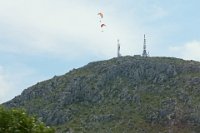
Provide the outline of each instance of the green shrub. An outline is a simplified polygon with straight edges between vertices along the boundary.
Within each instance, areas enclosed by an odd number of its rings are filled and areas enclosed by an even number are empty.
[[[47,126],[45,126],[45,124],[39,121],[34,117],[28,115],[25,111],[18,109],[7,109],[0,106],[0,133],[54,133],[54,129]]]

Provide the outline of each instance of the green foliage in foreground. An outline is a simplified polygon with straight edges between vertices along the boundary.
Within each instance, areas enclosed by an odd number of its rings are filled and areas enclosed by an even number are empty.
[[[0,133],[54,133],[54,129],[53,129],[49,127],[44,125],[45,124],[39,121],[35,118],[26,114],[26,112],[22,110],[16,109],[7,109],[0,106]]]

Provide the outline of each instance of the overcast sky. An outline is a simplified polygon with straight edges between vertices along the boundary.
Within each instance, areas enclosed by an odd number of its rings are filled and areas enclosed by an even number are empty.
[[[165,2],[160,0],[0,0],[0,103],[8,101],[18,95],[26,88],[44,80],[51,78],[55,75],[61,75],[66,73],[71,69],[80,67],[92,61],[105,60],[115,57],[117,53],[117,39],[120,40],[122,55],[127,55],[142,54],[143,34],[146,34],[147,42],[147,50],[151,56],[167,56],[181,58],[188,60],[193,60],[200,61],[200,17],[199,10],[200,1],[194,0],[165,0]],[[107,25],[103,30],[100,27],[100,18],[97,14],[101,11],[105,16],[101,21]]]

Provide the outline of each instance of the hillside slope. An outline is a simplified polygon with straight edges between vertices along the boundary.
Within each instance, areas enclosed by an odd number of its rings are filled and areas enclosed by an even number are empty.
[[[8,102],[4,103],[4,106],[9,107],[21,107],[26,109],[29,113],[37,116],[48,125],[54,126],[57,128],[57,132],[63,132],[72,131],[76,133],[80,132],[95,133],[93,132],[105,133],[109,132],[118,133],[159,133],[175,132],[178,133],[200,133],[200,127],[200,63],[193,61],[185,61],[181,59],[162,57],[147,57],[149,58],[125,56],[127,57],[114,58],[109,60],[89,63],[88,65],[78,69],[74,69],[66,74],[61,76],[56,76],[49,80],[37,83],[37,84],[23,91],[21,95]]]

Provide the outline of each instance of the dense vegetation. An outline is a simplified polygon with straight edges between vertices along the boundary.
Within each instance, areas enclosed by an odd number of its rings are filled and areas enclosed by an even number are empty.
[[[54,133],[54,129],[51,128],[47,126],[45,126],[45,124],[39,121],[34,117],[29,116],[25,111],[17,109],[6,109],[0,106],[0,133]]]
[[[93,132],[105,133],[109,132],[118,133],[187,133],[200,133],[200,99],[199,95],[200,89],[200,63],[193,61],[186,61],[181,59],[161,57],[150,57],[146,58],[140,57],[132,57],[128,56],[126,57],[115,58],[105,61],[93,62],[79,69],[74,69],[68,73],[62,76],[56,76],[51,79],[37,84],[23,91],[21,95],[6,103],[4,105],[8,107],[21,107],[26,108],[29,113],[36,115],[42,119],[46,124],[56,126],[56,132],[95,133]]]

